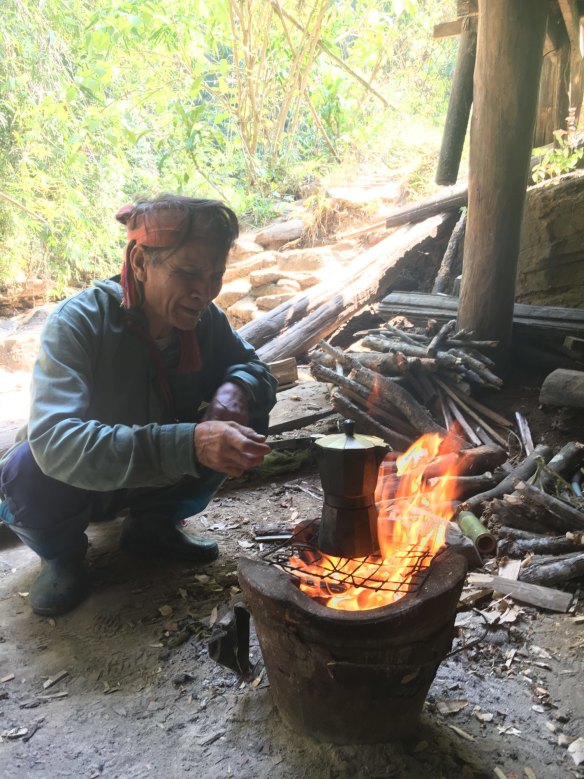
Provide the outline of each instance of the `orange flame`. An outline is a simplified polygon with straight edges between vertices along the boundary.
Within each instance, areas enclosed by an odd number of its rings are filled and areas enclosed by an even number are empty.
[[[457,468],[450,457],[450,466],[432,481],[432,487],[424,482],[424,470],[438,458],[443,439],[439,434],[425,434],[395,461],[387,459],[381,463],[375,498],[378,514],[377,527],[381,553],[364,558],[345,559],[319,553],[311,560],[299,555],[290,559],[302,591],[322,601],[330,608],[349,611],[373,609],[394,603],[408,592],[414,575],[428,567],[432,559],[444,544],[447,524],[453,513],[452,502],[455,498],[452,476],[456,476]],[[368,586],[358,586],[367,579]]]

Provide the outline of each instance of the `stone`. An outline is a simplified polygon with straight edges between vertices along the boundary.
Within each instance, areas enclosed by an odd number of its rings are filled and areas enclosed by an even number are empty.
[[[231,281],[238,278],[247,278],[253,272],[260,269],[277,265],[278,253],[270,251],[263,251],[245,260],[232,263],[228,261],[224,277],[224,283]]]
[[[258,309],[266,311],[271,310],[293,298],[297,294],[293,291],[289,292],[281,292],[277,294],[261,296],[256,299],[256,304]]]
[[[235,329],[237,329],[255,318],[258,313],[258,310],[254,299],[250,297],[246,297],[237,301],[226,310],[230,322]]]
[[[329,246],[306,249],[298,249],[280,253],[278,260],[278,266],[281,271],[297,271],[316,270],[321,269],[335,260]]]
[[[240,236],[235,241],[230,251],[230,258],[240,260],[242,260],[259,253],[263,252],[263,246],[245,236]]]
[[[250,293],[251,285],[247,279],[242,278],[240,279],[236,279],[225,284],[224,283],[222,290],[214,301],[222,308],[228,308],[242,298],[246,297]]]
[[[274,268],[261,268],[263,269],[256,270],[250,273],[249,280],[253,288],[261,287],[268,284],[274,284],[285,278],[287,274]]]
[[[305,230],[305,222],[301,219],[293,219],[283,222],[277,222],[259,231],[255,237],[256,242],[260,244],[264,247],[279,248],[289,242],[300,238],[303,234]]]
[[[293,291],[297,292],[301,291],[301,286],[299,282],[295,280],[288,278],[282,278],[275,284],[283,291]]]

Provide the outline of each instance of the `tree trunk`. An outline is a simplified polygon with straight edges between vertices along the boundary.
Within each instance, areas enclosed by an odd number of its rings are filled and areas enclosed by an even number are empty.
[[[477,53],[475,72],[473,115],[471,127],[467,225],[458,323],[459,327],[473,332],[477,338],[499,340],[498,356],[501,363],[506,358],[510,345],[521,222],[528,176],[548,7],[547,0],[480,0]]]

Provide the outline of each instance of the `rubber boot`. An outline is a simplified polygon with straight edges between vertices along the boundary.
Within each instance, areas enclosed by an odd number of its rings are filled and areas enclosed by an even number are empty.
[[[120,544],[123,551],[148,557],[165,558],[202,565],[210,563],[217,559],[219,552],[217,543],[211,539],[191,535],[185,532],[181,523],[175,524],[166,522],[161,518],[137,517],[130,515],[123,521]]]
[[[89,592],[89,581],[85,561],[85,555],[88,543],[86,534],[82,534],[77,547],[71,549],[57,557],[49,559],[41,559],[41,571],[31,587],[29,594],[29,602],[33,611],[42,616],[56,616],[69,612],[83,601]]]

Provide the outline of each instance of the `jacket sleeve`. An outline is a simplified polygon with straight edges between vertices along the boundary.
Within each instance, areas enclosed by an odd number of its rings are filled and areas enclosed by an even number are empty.
[[[259,359],[253,347],[233,330],[225,314],[218,308],[214,306],[214,334],[219,339],[214,350],[216,359],[220,365],[219,383],[235,379],[245,385],[250,397],[250,421],[262,421],[261,427],[266,427],[261,432],[266,432],[269,412],[275,406],[277,381],[269,370],[268,366]]]
[[[33,371],[31,403],[28,437],[32,453],[40,468],[46,475],[73,486],[94,491],[104,491],[143,486],[160,486],[176,481],[185,475],[198,475],[194,454],[194,423],[129,425],[120,424],[108,425],[90,417],[95,354],[100,344],[99,324],[72,306],[65,310],[61,309],[50,317],[43,333],[40,352]]]

